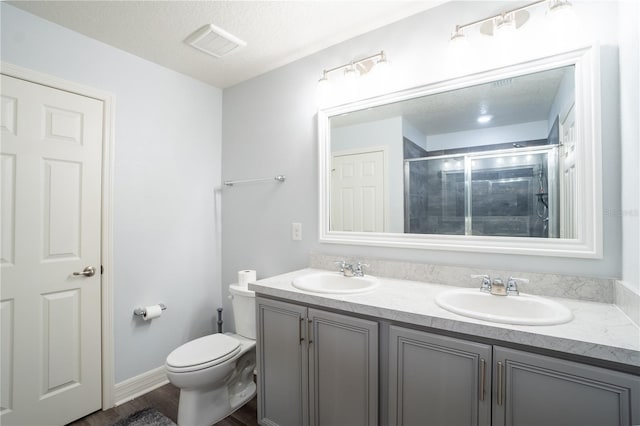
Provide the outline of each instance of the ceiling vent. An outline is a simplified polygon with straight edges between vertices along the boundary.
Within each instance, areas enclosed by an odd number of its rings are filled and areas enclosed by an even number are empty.
[[[201,28],[188,37],[184,42],[199,50],[215,57],[222,57],[230,53],[239,47],[243,47],[247,44],[238,38],[230,34],[224,30],[212,24],[210,24]]]

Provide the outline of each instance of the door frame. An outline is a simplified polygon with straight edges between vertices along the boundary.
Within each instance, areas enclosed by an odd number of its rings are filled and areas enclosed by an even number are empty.
[[[115,108],[115,95],[109,92],[97,89],[57,77],[1,61],[0,66],[1,74],[41,85],[95,99],[103,103],[102,165],[101,224],[101,265],[103,269],[101,276],[101,346],[102,410],[114,407],[114,386],[115,376],[114,372],[113,287],[113,171]]]

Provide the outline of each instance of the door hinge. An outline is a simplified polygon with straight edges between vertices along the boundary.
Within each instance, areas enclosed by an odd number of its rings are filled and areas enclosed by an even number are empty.
[[[104,268],[102,264],[100,267],[100,274],[103,275],[104,273]]]

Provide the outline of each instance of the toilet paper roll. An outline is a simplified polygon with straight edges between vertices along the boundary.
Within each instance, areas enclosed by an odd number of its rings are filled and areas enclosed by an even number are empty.
[[[143,319],[146,321],[156,318],[160,317],[162,313],[162,309],[160,305],[150,305],[152,306],[147,306],[144,308],[145,312],[143,315]]]
[[[256,271],[254,270],[240,270],[242,271],[238,271],[238,285],[243,288],[247,288],[248,283],[256,281]]]

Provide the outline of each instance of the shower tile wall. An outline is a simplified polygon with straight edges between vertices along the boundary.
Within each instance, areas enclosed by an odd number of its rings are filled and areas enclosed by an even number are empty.
[[[432,160],[411,162],[409,168],[409,182],[408,205],[409,218],[408,223],[410,233],[435,234],[464,235],[465,231],[464,180],[464,174],[461,168],[455,167],[456,161],[442,160]],[[454,166],[454,170],[444,171]]]

